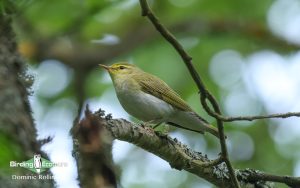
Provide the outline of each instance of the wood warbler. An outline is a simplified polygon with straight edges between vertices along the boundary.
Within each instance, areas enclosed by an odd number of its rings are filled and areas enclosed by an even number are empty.
[[[218,130],[192,110],[183,99],[162,80],[155,76],[145,72],[134,65],[121,62],[123,63],[117,63],[110,66],[99,64],[99,65],[108,71],[113,82],[118,99],[125,110],[131,115],[147,123],[159,124],[166,123],[189,130],[199,132],[203,134],[206,131],[218,137],[219,137]]]

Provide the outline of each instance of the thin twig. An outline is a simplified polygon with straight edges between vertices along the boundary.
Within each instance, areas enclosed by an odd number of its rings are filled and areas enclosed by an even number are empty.
[[[223,116],[222,115],[211,110],[207,103],[206,102],[206,98],[202,100],[202,102],[203,106],[207,113],[212,116],[223,121],[224,122],[241,121],[252,121],[262,119],[280,118],[298,117],[300,117],[300,112],[291,112],[274,114],[264,115],[246,116],[239,116],[235,117]]]
[[[300,185],[300,177],[284,176],[275,175],[262,172],[257,170],[247,169],[245,170],[241,170],[240,172],[244,174],[246,177],[247,181],[258,181],[256,180],[264,181],[275,182],[279,183],[283,183],[291,187],[299,187]]]
[[[283,118],[296,117],[300,117],[300,112],[287,112],[289,113],[275,114],[266,115],[248,116],[244,116],[232,117],[228,117],[220,116],[220,119],[223,121],[229,122],[230,121],[243,121],[241,120],[247,121],[251,121],[261,119],[279,118]]]
[[[232,184],[233,182],[234,187],[240,187],[233,167],[229,159],[227,150],[225,138],[224,131],[223,121],[219,119],[216,118],[219,132],[220,137],[221,153],[222,157],[228,168],[229,172],[231,176]],[[204,94],[201,93],[201,97],[200,95],[202,105],[203,105],[203,101],[205,101],[205,98],[208,98],[214,109],[216,113],[221,114],[220,108],[215,98],[208,92],[208,91]]]
[[[183,60],[187,67],[193,79],[201,93],[201,98],[205,98],[208,97],[208,99],[213,106],[216,113],[221,114],[221,112],[219,106],[213,96],[209,93],[192,63],[192,59],[186,52],[181,45],[171,33],[162,25],[158,19],[154,14],[149,6],[147,2],[147,0],[140,0],[140,3],[142,11],[142,16],[147,16],[149,20],[150,20],[157,30],[175,49],[179,54]],[[226,145],[224,132],[223,121],[219,119],[216,118],[217,120],[218,127],[220,138],[221,149],[222,153],[222,157],[224,160],[228,168],[232,182],[234,186],[234,187],[238,188],[240,187],[233,168],[228,157],[227,149]]]

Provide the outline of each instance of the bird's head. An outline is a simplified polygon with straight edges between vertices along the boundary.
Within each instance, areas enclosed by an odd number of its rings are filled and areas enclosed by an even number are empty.
[[[134,65],[132,64],[130,64],[123,62],[119,63],[116,63],[110,66],[105,65],[101,64],[99,64],[99,66],[107,70],[112,77],[124,76],[134,74],[140,72],[140,69]]]

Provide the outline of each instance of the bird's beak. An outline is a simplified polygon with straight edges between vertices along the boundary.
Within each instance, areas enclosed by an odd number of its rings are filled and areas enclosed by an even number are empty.
[[[111,69],[109,68],[111,67],[101,64],[99,64],[99,66],[107,70]]]

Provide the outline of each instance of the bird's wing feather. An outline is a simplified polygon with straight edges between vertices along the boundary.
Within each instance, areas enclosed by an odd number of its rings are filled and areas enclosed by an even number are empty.
[[[160,99],[161,99],[177,108],[180,110],[185,111],[193,111],[179,95],[173,90],[163,81],[157,77],[144,72],[143,76],[136,76],[136,79],[141,87],[141,90],[146,93],[150,94]]]

